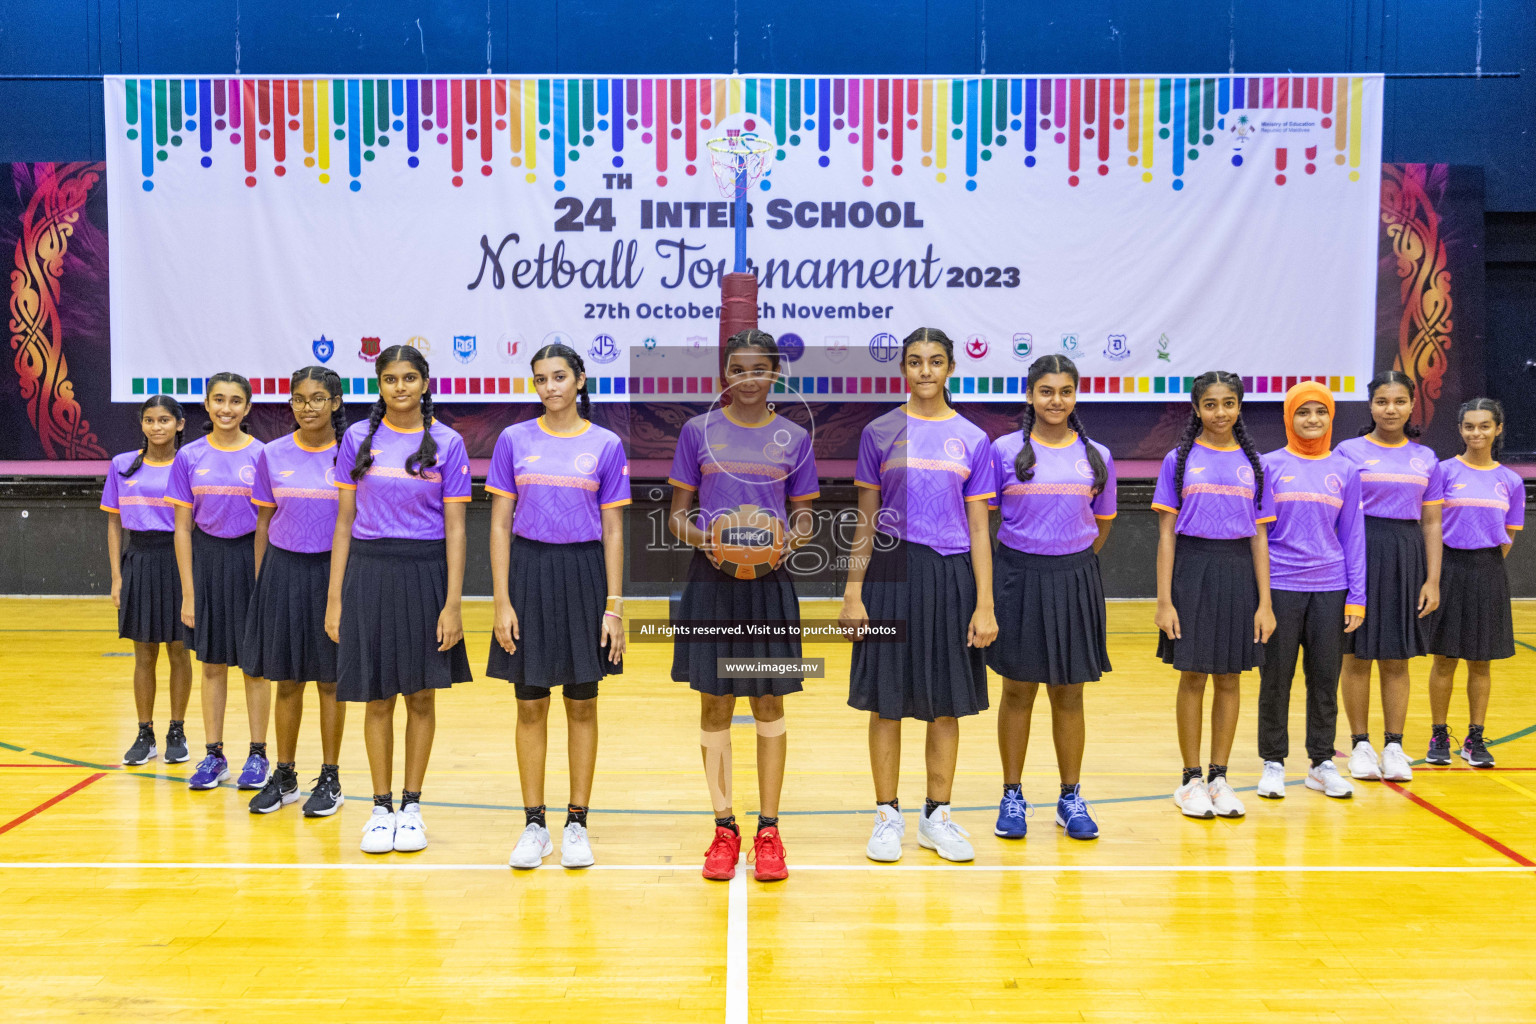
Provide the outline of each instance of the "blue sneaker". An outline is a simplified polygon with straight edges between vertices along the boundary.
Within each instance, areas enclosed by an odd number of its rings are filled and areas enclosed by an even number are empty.
[[[241,790],[260,790],[265,786],[269,772],[269,760],[262,754],[251,752],[248,757],[237,784],[237,788]]]
[[[1071,795],[1059,798],[1056,814],[1056,824],[1064,828],[1067,836],[1072,839],[1085,840],[1096,839],[1099,834],[1096,823],[1090,815],[1087,802],[1080,796],[1080,786],[1075,786]]]
[[[1020,839],[1025,837],[1027,832],[1027,817],[1033,814],[1033,808],[1023,799],[1022,795],[1005,788],[994,832],[999,837],[1010,839]]]
[[[221,755],[209,754],[201,761],[188,781],[191,790],[211,790],[230,777],[227,759]]]

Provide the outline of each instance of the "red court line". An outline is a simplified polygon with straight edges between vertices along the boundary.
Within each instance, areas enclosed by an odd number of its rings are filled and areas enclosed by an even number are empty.
[[[79,765],[60,763],[0,763],[0,768],[75,768]]]
[[[1509,858],[1522,866],[1536,868],[1536,863],[1528,859],[1496,840],[1464,822],[1427,800],[1391,781],[1384,780],[1384,784],[1401,795]]]
[[[18,826],[93,783],[106,776],[107,772],[98,772],[54,796],[9,822],[0,826],[0,835]]]

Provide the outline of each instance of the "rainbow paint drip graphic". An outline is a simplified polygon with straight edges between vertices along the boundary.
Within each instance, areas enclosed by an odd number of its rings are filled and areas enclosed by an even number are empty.
[[[1099,78],[805,78],[730,77],[648,78],[107,78],[107,88],[125,88],[125,137],[139,143],[142,189],[152,192],[157,164],[197,152],[202,168],[235,165],[252,188],[266,175],[306,174],[318,185],[340,184],[360,192],[370,164],[388,158],[429,173],[449,173],[456,188],[478,175],[534,183],[547,174],[558,192],[578,161],[607,161],[605,168],[652,175],[660,188],[709,172],[704,142],[727,116],[776,143],[775,161],[814,146],[818,167],[844,170],[871,187],[877,175],[922,174],[977,190],[989,164],[1010,161],[1064,176],[1071,187],[1090,177],[1130,173],[1181,191],[1195,161],[1225,159],[1241,169],[1243,141],[1268,120],[1304,114],[1315,127],[1296,149],[1275,147],[1270,167],[1252,168],[1282,187],[1293,174],[1341,173],[1360,180],[1364,77],[1262,76]],[[758,187],[773,188],[771,168]]]

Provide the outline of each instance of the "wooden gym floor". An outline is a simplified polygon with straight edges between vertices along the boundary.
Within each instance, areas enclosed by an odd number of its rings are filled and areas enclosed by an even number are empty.
[[[1256,674],[1249,674],[1232,774],[1250,810],[1242,822],[1183,820],[1169,797],[1178,779],[1171,673],[1155,660],[1149,604],[1111,605],[1113,675],[1090,689],[1085,788],[1103,832],[1094,843],[1067,841],[1052,824],[1056,784],[1046,701],[1041,699],[1024,786],[1040,809],[1024,842],[991,836],[1000,784],[992,713],[964,722],[954,805],[977,845],[974,866],[947,865],[917,846],[914,814],[923,799],[921,726],[908,725],[901,798],[908,811],[907,855],[895,866],[865,860],[871,801],[863,715],[845,707],[848,647],[827,645],[828,677],[789,701],[790,757],[782,823],[792,874],[786,883],[705,883],[698,871],[711,831],[697,745],[697,698],[669,679],[669,646],[632,646],[623,681],[603,684],[601,745],[591,830],[599,867],[578,874],[553,866],[515,875],[505,861],[523,823],[512,743],[515,704],[505,683],[480,680],[443,695],[424,808],[431,844],[425,853],[371,858],[356,849],[370,791],[358,713],[348,725],[341,776],[350,802],[334,819],[303,820],[297,805],[257,818],[232,788],[192,794],[181,782],[194,765],[117,767],[134,731],[130,645],[116,638],[114,611],[105,600],[2,599],[0,609],[0,1016],[9,1021],[1028,1021],[1529,1021],[1536,1016],[1536,658],[1536,605],[1516,605],[1517,657],[1497,665],[1488,730],[1497,770],[1419,768],[1411,785],[1360,784],[1353,801],[1332,801],[1301,788],[1301,684],[1294,695],[1292,788],[1283,803],[1254,798]],[[736,807],[755,811],[752,729],[735,729]],[[563,724],[559,709],[552,720],[548,800],[556,832],[565,795]],[[1429,735],[1424,663],[1416,663],[1407,750],[1421,756]],[[231,686],[226,738],[237,771],[247,739],[240,685]],[[466,605],[472,665],[485,665],[490,604]],[[305,788],[318,769],[317,716],[310,701],[298,761]],[[203,740],[196,685],[187,727],[196,762]],[[631,617],[664,616],[663,603],[634,601]],[[168,720],[163,661],[157,732]],[[1459,688],[1452,732],[1466,724]]]

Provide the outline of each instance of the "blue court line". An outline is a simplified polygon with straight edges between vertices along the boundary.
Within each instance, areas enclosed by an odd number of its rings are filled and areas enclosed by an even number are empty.
[[[116,766],[100,764],[32,750],[30,756],[91,769],[118,773],[132,777],[185,784],[186,778],[157,772],[135,771]],[[672,816],[705,815],[713,812],[681,809],[606,808],[592,808],[590,814]],[[422,806],[507,812],[523,811],[523,806],[423,800]],[[868,808],[817,810],[781,810],[780,816],[815,816],[860,815],[869,813]],[[1148,795],[1100,799],[1089,801],[1093,805],[1132,803],[1171,799],[1171,792]],[[1520,730],[1485,742],[1490,748],[1536,733],[1536,722]],[[994,810],[991,804],[952,808],[956,812],[984,812]],[[0,742],[0,747],[26,753],[26,748]],[[372,796],[348,796],[349,800],[371,803]],[[1234,792],[1250,792],[1258,789],[1256,785],[1234,788]],[[1304,778],[1287,782],[1288,786],[1304,785]],[[217,788],[238,789],[234,784],[222,783]],[[1417,766],[1426,762],[1421,758],[1410,762]],[[301,790],[299,795],[308,797],[309,793]],[[756,813],[744,810],[743,815]]]

